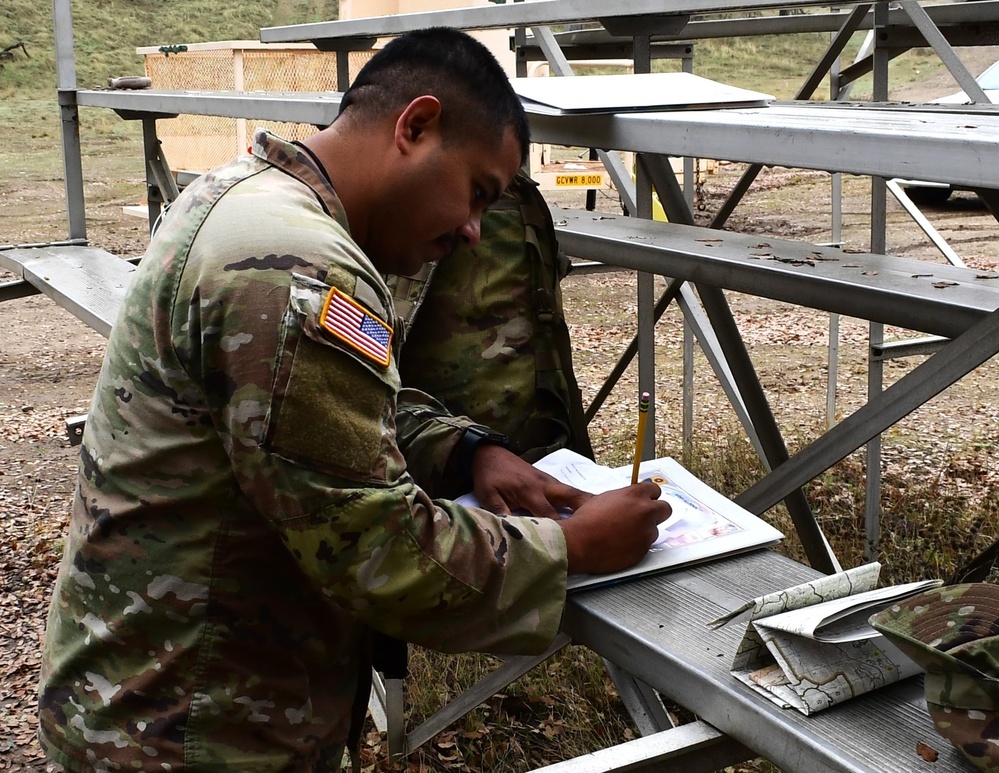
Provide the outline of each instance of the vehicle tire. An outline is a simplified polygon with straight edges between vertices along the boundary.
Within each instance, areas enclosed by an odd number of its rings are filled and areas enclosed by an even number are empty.
[[[905,187],[905,192],[914,203],[918,205],[925,205],[938,206],[944,204],[949,198],[952,192],[950,187],[913,186],[915,187]]]

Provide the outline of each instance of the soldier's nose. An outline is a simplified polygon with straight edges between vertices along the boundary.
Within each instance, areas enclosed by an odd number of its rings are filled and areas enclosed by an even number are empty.
[[[473,215],[459,228],[457,233],[462,242],[472,248],[476,247],[480,240],[481,236],[481,216],[477,215]]]

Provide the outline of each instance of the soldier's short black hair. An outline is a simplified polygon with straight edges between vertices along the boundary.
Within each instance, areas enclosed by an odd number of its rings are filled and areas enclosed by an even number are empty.
[[[522,146],[522,163],[526,160],[530,138],[528,124],[523,107],[501,65],[485,46],[464,32],[449,27],[435,27],[410,32],[392,40],[371,58],[345,93],[340,105],[340,114],[349,109],[361,117],[383,115],[406,105],[421,95],[433,95],[442,105],[442,133],[452,139],[468,138],[485,129],[492,130],[498,140],[508,126],[512,126]]]

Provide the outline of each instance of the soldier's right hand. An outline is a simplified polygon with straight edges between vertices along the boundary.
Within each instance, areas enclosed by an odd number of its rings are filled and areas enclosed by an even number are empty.
[[[643,558],[658,535],[658,525],[670,517],[671,509],[667,502],[658,500],[660,489],[654,482],[647,481],[599,495],[589,500],[570,517],[560,522],[566,540],[569,573],[607,573],[629,568]]]

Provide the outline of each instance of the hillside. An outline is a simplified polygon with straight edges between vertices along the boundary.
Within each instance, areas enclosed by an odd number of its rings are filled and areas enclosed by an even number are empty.
[[[74,0],[72,7],[78,85],[82,87],[104,85],[108,77],[143,74],[142,58],[134,53],[137,46],[182,44],[215,40],[256,39],[262,27],[336,19],[339,0],[237,0],[223,4],[215,0]],[[19,48],[13,51],[13,59],[4,63],[0,72],[0,98],[12,95],[38,94],[50,91],[56,85],[52,3],[34,0],[5,0],[0,6],[0,49],[22,41],[28,55]]]

